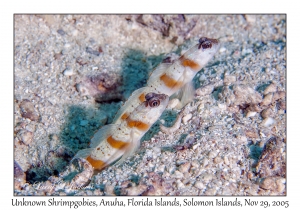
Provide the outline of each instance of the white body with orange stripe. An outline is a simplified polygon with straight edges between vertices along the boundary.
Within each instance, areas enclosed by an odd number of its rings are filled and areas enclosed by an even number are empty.
[[[219,44],[218,40],[214,39],[204,38],[205,37],[199,39],[199,43],[194,46],[187,51],[180,57],[176,60],[172,62],[162,62],[152,73],[147,83],[147,87],[138,90],[134,92],[131,96],[121,108],[116,115],[114,119],[114,123],[117,124],[121,122],[122,118],[131,113],[144,99],[145,93],[148,92],[162,93],[170,96],[177,92],[181,88],[191,82],[194,77],[208,62],[212,58],[219,48],[220,44]]]
[[[122,157],[123,160],[134,152],[138,147],[142,137],[162,114],[168,103],[169,97],[175,93],[181,88],[190,82],[199,70],[201,70],[214,55],[217,51],[219,47],[219,43],[216,39],[200,38],[199,43],[192,47],[183,55],[174,61],[170,62],[162,62],[151,74],[146,87],[136,90],[132,94],[115,116],[114,124],[105,126],[95,134],[91,141],[90,148],[79,151],[74,158],[85,158],[97,171],[101,169]],[[152,99],[159,101],[160,106],[150,106]]]
[[[95,134],[91,141],[90,148],[79,151],[74,158],[84,158],[97,170],[101,170],[101,169],[122,157],[123,160],[134,152],[138,148],[140,140],[142,137],[158,119],[167,106],[169,98],[166,94],[158,94],[150,92],[146,92],[144,99],[146,99],[136,107],[130,114],[123,118],[119,124],[106,125]]]

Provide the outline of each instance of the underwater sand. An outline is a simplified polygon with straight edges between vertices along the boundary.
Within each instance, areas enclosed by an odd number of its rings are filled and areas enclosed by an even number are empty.
[[[286,165],[286,15],[280,15],[124,15],[15,15],[15,69],[14,73],[15,121],[15,195],[286,195]],[[93,177],[89,185],[82,189],[71,189],[67,177],[63,180],[56,177],[65,171],[69,162],[78,150],[87,148],[91,136],[102,126],[111,122],[117,110],[133,91],[145,85],[149,74],[154,67],[170,52],[180,53],[187,49],[193,42],[203,36],[219,39],[222,43],[219,51],[206,67],[197,74],[193,81],[198,93],[193,102],[189,104],[182,110],[166,110],[160,119],[143,138],[140,149],[122,164],[112,165]],[[159,124],[169,127],[173,125],[179,112],[183,112],[182,124],[172,133],[160,131]]]

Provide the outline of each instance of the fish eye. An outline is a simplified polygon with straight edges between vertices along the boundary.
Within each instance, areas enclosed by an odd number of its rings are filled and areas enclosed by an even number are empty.
[[[202,37],[199,39],[199,43],[200,45],[208,40],[206,37]]]
[[[206,41],[202,43],[201,46],[203,49],[211,48],[212,46],[212,45],[211,41]]]
[[[152,99],[154,100],[150,100],[149,103],[148,103],[150,107],[156,107],[160,105],[160,100],[156,99]]]

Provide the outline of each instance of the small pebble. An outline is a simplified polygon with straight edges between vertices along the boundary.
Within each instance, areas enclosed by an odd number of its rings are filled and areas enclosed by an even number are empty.
[[[176,170],[174,174],[175,178],[179,179],[183,178],[183,173],[181,173],[181,172]]]
[[[185,163],[181,165],[180,164],[179,171],[183,173],[184,173],[188,172],[191,166],[192,165],[188,162],[186,163]]]
[[[237,138],[237,142],[238,144],[242,144],[247,143],[247,137],[242,135],[239,135]]]
[[[186,186],[179,180],[176,181],[178,189],[182,189]]]
[[[258,134],[256,130],[252,129],[246,129],[245,131],[245,135],[250,138],[258,138]],[[246,138],[245,142],[246,140],[247,142],[247,139],[244,135],[244,138]],[[243,137],[240,138],[241,140],[242,138]]]
[[[63,71],[63,75],[66,76],[72,76],[74,74],[73,69],[66,69]]]
[[[254,24],[256,21],[256,16],[254,15],[245,15],[245,18],[247,21],[248,22],[251,24]]]
[[[265,95],[265,97],[264,97],[262,102],[261,105],[263,106],[267,106],[272,103],[273,97],[273,93],[267,93],[269,94]]]
[[[229,162],[229,160],[227,156],[226,155],[224,158],[224,163],[227,165],[231,164]]]
[[[203,103],[200,103],[198,107],[197,106],[197,111],[200,113],[203,111],[205,107]]]
[[[284,182],[286,181],[284,181],[285,179],[281,177],[268,177],[264,179],[263,179],[259,186],[264,189],[270,190],[281,193],[284,191],[285,187]]]
[[[208,157],[212,159],[216,157],[218,154],[218,152],[216,151],[210,151],[208,155]]]
[[[285,91],[277,91],[279,92],[275,92],[273,96],[272,102],[274,102],[285,97],[286,96]]]
[[[254,117],[255,116],[257,112],[249,111],[248,111],[246,115],[247,118],[252,117]]]
[[[21,136],[21,140],[25,145],[29,145],[32,141],[33,137],[33,133],[28,131],[26,131],[22,133]]]
[[[265,88],[267,89],[265,89],[263,94],[266,95],[270,93],[276,92],[277,90],[276,84],[272,83],[267,87]]]
[[[167,109],[172,109],[176,107],[180,102],[179,99],[175,98],[171,100],[170,100],[168,104]]]
[[[183,123],[186,124],[187,124],[188,121],[192,118],[192,114],[190,113],[186,115],[182,118]]]
[[[207,80],[206,76],[204,75],[206,74],[202,74],[199,78],[200,83],[202,81],[203,81]]]
[[[32,102],[27,99],[24,99],[20,104],[21,113],[22,117],[27,118],[33,121],[38,121],[39,119],[39,115],[36,110]]]
[[[268,117],[264,119],[261,124],[262,124],[262,126],[268,127],[272,125],[276,122],[273,118],[269,117]]]
[[[221,53],[226,51],[226,48],[225,47],[221,47],[219,50],[220,54]]]
[[[205,167],[209,162],[210,161],[206,158],[204,158],[202,162],[202,167]]]
[[[221,158],[217,156],[218,157],[214,158],[214,163],[217,164],[222,162],[222,159]]]
[[[200,189],[204,189],[205,187],[203,183],[199,181],[196,181],[194,185],[196,188]]]
[[[65,31],[61,29],[58,29],[57,32],[58,33],[63,36],[64,34],[65,36]]]
[[[202,179],[205,181],[211,181],[213,177],[212,174],[208,173],[204,173],[202,176]]]
[[[17,162],[15,160],[14,165],[14,183],[15,189],[21,190],[21,188],[26,182],[26,176],[25,174]]]
[[[261,112],[261,116],[265,119],[269,117],[271,115],[272,111],[270,108],[268,108],[266,109]]]
[[[166,166],[164,165],[160,165],[157,169],[158,171],[163,173],[165,170]]]
[[[208,95],[212,93],[214,89],[214,84],[209,84],[204,86],[203,86],[199,88],[195,91],[195,94],[198,96],[204,96]]]
[[[129,196],[136,196],[140,195],[147,190],[147,185],[140,184],[137,186],[131,187],[127,189],[126,189],[128,197]]]
[[[96,50],[94,50],[90,47],[87,47],[86,50],[87,53],[92,54],[98,56],[100,55],[100,52]]]

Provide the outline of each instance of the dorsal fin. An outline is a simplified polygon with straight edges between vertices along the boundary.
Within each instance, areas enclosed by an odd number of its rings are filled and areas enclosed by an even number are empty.
[[[111,124],[104,126],[95,133],[90,142],[90,147],[93,148],[97,147],[102,141],[108,138],[108,136],[112,134],[113,132],[117,127],[117,125]]]
[[[113,123],[115,123],[123,114],[129,110],[133,111],[141,102],[140,102],[139,98],[142,93],[148,93],[151,89],[148,87],[144,87],[139,89],[135,91],[134,91],[125,103],[118,111],[114,118]],[[130,106],[133,106],[133,108],[130,108]],[[129,114],[131,113],[126,113]]]

